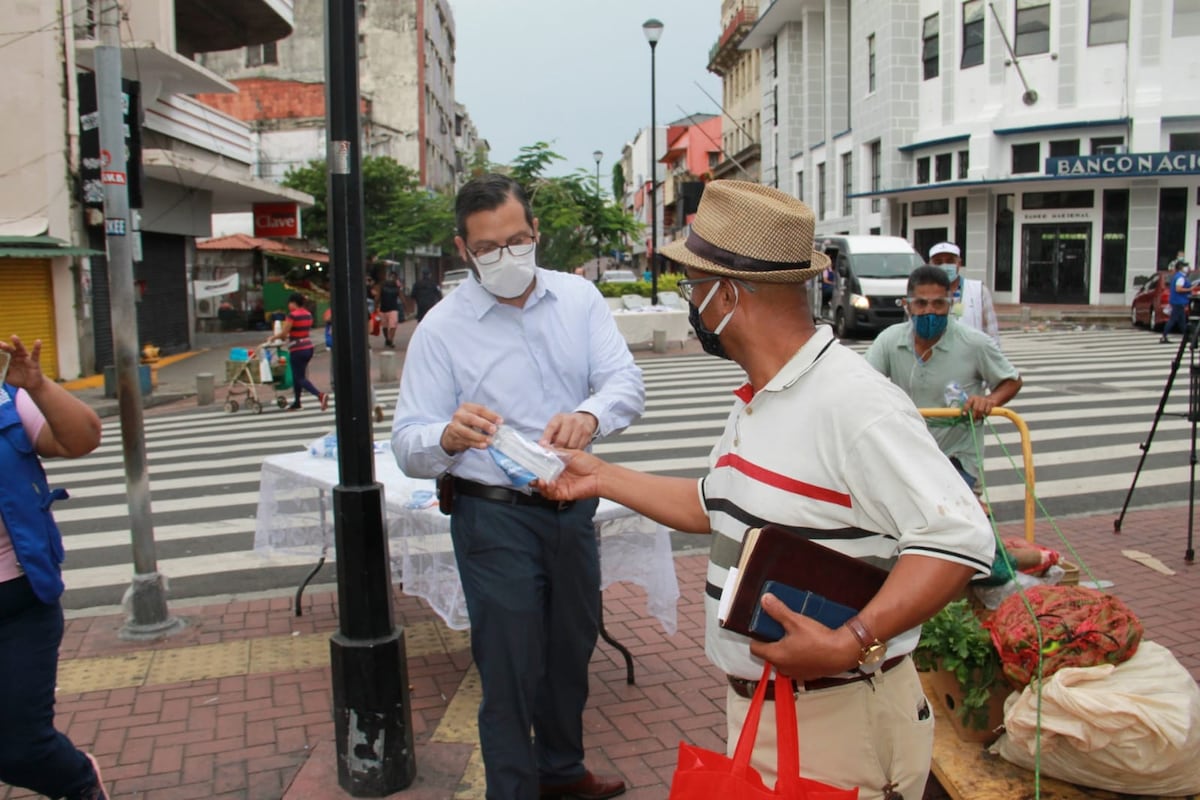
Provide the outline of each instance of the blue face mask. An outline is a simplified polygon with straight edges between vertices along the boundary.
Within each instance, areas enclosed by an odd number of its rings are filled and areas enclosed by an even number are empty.
[[[918,338],[926,340],[936,339],[944,333],[948,324],[948,315],[929,313],[912,317],[914,332]]]
[[[952,264],[942,266],[950,282],[952,283],[958,278],[958,269],[956,265]]]

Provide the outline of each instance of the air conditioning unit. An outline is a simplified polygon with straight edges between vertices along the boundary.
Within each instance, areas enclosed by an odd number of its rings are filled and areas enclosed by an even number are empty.
[[[1096,154],[1117,155],[1127,154],[1129,148],[1123,144],[1118,145],[1103,145],[1097,148],[1096,149]]]
[[[209,318],[217,316],[217,307],[216,298],[203,298],[196,301],[196,316],[202,318]]]

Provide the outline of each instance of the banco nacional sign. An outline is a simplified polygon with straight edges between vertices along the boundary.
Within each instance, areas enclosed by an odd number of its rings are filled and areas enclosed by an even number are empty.
[[[1171,152],[1115,154],[1046,158],[1045,173],[1052,177],[1083,177],[1156,176],[1200,174],[1200,151],[1175,151]]]

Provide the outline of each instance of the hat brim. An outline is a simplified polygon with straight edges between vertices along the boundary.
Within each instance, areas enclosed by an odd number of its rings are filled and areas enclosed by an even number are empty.
[[[687,248],[684,240],[677,240],[662,247],[660,252],[663,257],[680,264],[711,274],[754,282],[788,284],[805,283],[821,274],[831,263],[828,255],[814,250],[811,254],[809,268],[801,269],[759,270],[735,270],[699,256]]]

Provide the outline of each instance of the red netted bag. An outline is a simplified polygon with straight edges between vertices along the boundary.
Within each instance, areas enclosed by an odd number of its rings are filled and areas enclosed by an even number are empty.
[[[1041,627],[1043,660],[1042,675],[1046,679],[1062,668],[1122,663],[1135,654],[1143,635],[1143,626],[1131,610],[1117,597],[1090,588],[1072,585],[1042,585],[1023,592],[1037,619],[1031,616],[1019,593],[1007,597],[984,624],[1001,659],[1004,675],[1017,686],[1027,685],[1038,673],[1038,648],[1037,627]]]

